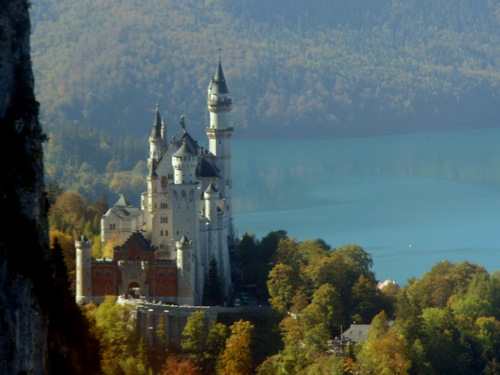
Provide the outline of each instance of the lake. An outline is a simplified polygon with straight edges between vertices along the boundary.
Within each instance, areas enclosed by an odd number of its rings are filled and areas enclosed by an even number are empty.
[[[446,260],[457,263],[466,260],[483,266],[491,272],[500,268],[500,129],[478,130],[345,139],[257,141],[253,140],[235,140],[233,144],[233,202],[237,235],[252,231],[259,239],[272,231],[282,229],[299,241],[320,237],[334,248],[349,243],[357,243],[371,254],[374,261],[373,269],[378,280],[392,279],[403,286],[411,276],[420,277],[439,261]]]

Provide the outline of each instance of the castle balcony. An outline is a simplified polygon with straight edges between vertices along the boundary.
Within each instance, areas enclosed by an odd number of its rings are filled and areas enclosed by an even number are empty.
[[[231,106],[232,102],[232,99],[230,98],[224,97],[226,98],[208,99],[208,105],[212,107],[227,107]]]

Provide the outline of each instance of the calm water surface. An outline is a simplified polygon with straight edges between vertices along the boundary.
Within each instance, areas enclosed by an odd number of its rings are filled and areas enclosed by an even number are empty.
[[[419,277],[439,261],[446,260],[457,262],[465,260],[482,265],[491,272],[500,268],[500,129],[336,140],[278,141],[235,141],[233,150],[234,200],[235,218],[238,235],[252,231],[259,239],[274,230],[283,229],[291,236],[300,241],[310,238],[322,238],[333,247],[355,242],[372,254],[376,276],[379,280],[392,279],[404,285],[409,277]]]

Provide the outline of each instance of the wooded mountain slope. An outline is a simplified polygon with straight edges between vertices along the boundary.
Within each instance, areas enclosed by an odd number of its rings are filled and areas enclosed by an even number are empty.
[[[206,105],[206,88],[220,53],[234,105],[235,137],[323,137],[352,136],[490,126],[495,126],[500,114],[499,95],[500,0],[312,0],[305,2],[297,0],[187,0],[111,1],[101,0],[38,0],[32,4],[33,29],[32,44],[34,69],[45,128],[50,129],[58,123],[65,122],[96,127],[112,135],[127,134],[143,137],[148,134],[157,101],[170,127],[177,127],[178,119],[185,113],[188,127],[195,137],[201,137],[207,124]]]

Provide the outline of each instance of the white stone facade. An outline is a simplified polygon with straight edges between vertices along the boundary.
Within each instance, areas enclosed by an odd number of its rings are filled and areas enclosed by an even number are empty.
[[[224,296],[229,296],[231,288],[230,249],[234,244],[234,228],[231,199],[231,137],[233,130],[229,125],[229,115],[231,104],[219,58],[216,73],[209,83],[208,96],[208,107],[210,114],[210,124],[206,129],[209,142],[209,149],[198,146],[197,142],[191,137],[182,118],[180,128],[171,141],[167,142],[167,126],[160,116],[160,112],[158,106],[151,136],[148,162],[147,191],[142,194],[140,208],[133,208],[123,197],[102,217],[101,228],[103,245],[109,241],[123,243],[135,232],[140,232],[155,251],[155,259],[173,261],[177,266],[177,297],[175,302],[179,304],[198,305],[202,303],[204,284],[210,262],[214,258],[217,262]],[[84,275],[84,270],[77,271],[77,275]],[[78,298],[82,301],[86,298],[82,295]],[[84,266],[84,261],[78,266]],[[126,274],[121,279],[126,280]]]

